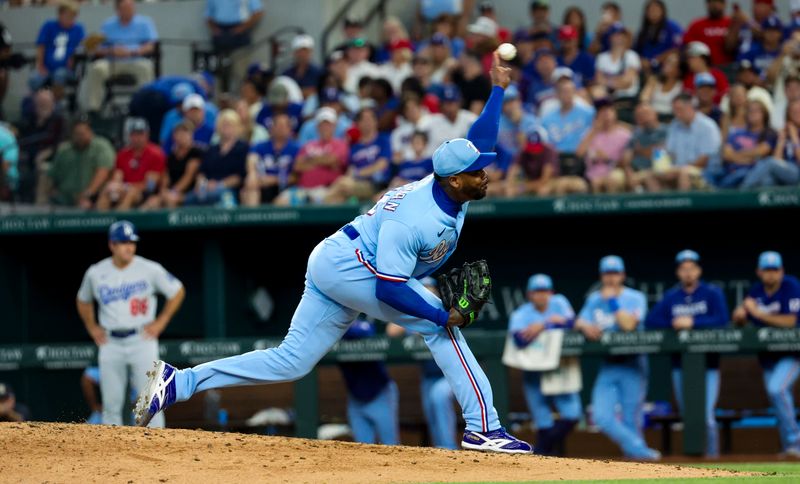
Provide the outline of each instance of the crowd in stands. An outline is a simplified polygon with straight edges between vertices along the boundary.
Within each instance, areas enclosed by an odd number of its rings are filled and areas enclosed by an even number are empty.
[[[115,0],[116,12],[92,35],[80,23],[78,2],[58,1],[57,18],[42,25],[29,94],[22,102],[22,118],[0,129],[3,170],[0,180],[0,199],[91,208],[146,209],[184,205],[251,206],[270,203],[292,206],[376,200],[388,189],[423,178],[432,172],[431,153],[445,140],[464,136],[490,94],[489,70],[494,49],[502,42],[513,42],[519,52],[510,62],[516,82],[505,91],[496,162],[486,169],[491,180],[490,196],[505,197],[685,190],[745,189],[799,184],[800,178],[800,0],[790,0],[791,18],[780,18],[773,0],[754,0],[751,13],[725,0],[705,0],[707,15],[685,26],[673,21],[663,0],[647,0],[639,29],[633,29],[618,3],[600,3],[601,21],[593,28],[580,8],[568,7],[560,23],[551,14],[548,0],[530,1],[530,20],[516,31],[499,24],[491,2],[421,2],[416,23],[409,28],[396,18],[385,18],[380,38],[367,38],[361,19],[347,18],[343,24],[344,42],[327,52],[320,66],[314,38],[304,33],[291,40],[292,65],[276,72],[257,63],[246,66],[235,92],[219,92],[218,79],[206,72],[154,79],[152,52],[159,36],[151,18],[137,13],[134,0]],[[250,32],[263,17],[260,1],[225,2],[207,0],[208,33],[217,49],[234,49],[250,43]],[[120,74],[131,76],[138,89],[130,104],[123,134],[110,143],[94,132],[107,100],[106,80]],[[75,79],[74,54],[84,49],[94,54],[81,79]],[[77,112],[68,110],[64,86],[77,85]],[[0,80],[16,74],[3,70]]]

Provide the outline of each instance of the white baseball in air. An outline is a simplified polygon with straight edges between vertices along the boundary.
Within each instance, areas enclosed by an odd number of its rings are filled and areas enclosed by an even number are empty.
[[[509,43],[502,43],[497,49],[498,55],[499,53],[500,58],[506,61],[511,61],[515,57],[517,53],[517,49],[513,44]]]

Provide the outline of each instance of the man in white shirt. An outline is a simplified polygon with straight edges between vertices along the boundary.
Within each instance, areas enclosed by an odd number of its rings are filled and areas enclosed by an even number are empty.
[[[461,107],[461,93],[456,85],[448,84],[443,87],[441,98],[440,113],[432,115],[428,125],[429,139],[428,147],[437,147],[446,141],[456,138],[461,138],[465,137],[470,127],[477,118],[477,115]]]

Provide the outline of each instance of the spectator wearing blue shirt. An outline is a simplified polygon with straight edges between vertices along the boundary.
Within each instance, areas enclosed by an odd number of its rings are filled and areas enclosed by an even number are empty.
[[[648,315],[647,327],[651,329],[672,329],[679,331],[720,328],[727,326],[729,314],[727,304],[721,289],[716,286],[706,283],[701,279],[702,273],[699,254],[692,250],[683,250],[677,254],[675,261],[677,265],[676,274],[679,284],[667,291]],[[707,433],[706,456],[712,458],[719,456],[719,438],[715,410],[720,385],[719,354],[707,354],[706,359],[707,370],[705,376],[706,404],[705,413]],[[680,409],[684,410],[682,372],[679,355],[673,355],[671,371],[674,395]]]
[[[326,203],[331,204],[344,203],[353,197],[361,201],[371,199],[388,182],[389,168],[389,161],[392,157],[391,152],[391,146],[389,138],[378,131],[378,119],[376,111],[371,108],[363,108],[356,116],[355,123],[358,133],[358,140],[350,146],[350,153],[347,173],[336,180],[331,187],[326,198]]]
[[[162,125],[166,123],[173,127],[179,122],[181,117],[180,106],[183,100],[190,94],[194,93],[206,98],[205,82],[202,74],[198,73],[188,76],[163,76],[144,86],[135,93],[129,105],[129,111],[131,116],[141,117],[146,119],[151,130],[151,141],[161,143],[161,135],[167,135],[166,131],[162,131]],[[209,124],[213,126],[217,110],[206,101],[206,112],[209,116]]]
[[[176,125],[184,121],[188,121],[194,126],[193,139],[197,146],[204,149],[210,145],[214,134],[214,127],[216,123],[216,113],[210,116],[208,110],[208,105],[201,95],[193,93],[186,96],[181,104],[180,113],[176,116],[170,116],[171,112],[167,114],[161,128],[160,143],[165,153],[170,153],[172,149],[173,138],[171,133]]]
[[[520,98],[520,94],[518,89],[514,85],[510,85],[504,92],[503,101],[503,106],[500,121],[497,141],[497,145],[500,146],[508,152],[510,156],[515,157],[525,145],[528,135],[532,133],[538,126],[538,119],[532,114],[524,111]]]
[[[136,14],[135,0],[115,0],[117,14],[105,20],[101,27],[101,32],[104,37],[104,43],[93,53],[102,58],[92,62],[88,67],[86,77],[81,86],[81,105],[85,111],[95,112],[100,109],[106,94],[105,82],[111,77],[122,74],[133,75],[140,86],[154,80],[154,65],[152,59],[147,57],[155,51],[155,44],[158,40],[158,34],[151,18]]]
[[[760,100],[752,99],[748,101],[746,115],[746,126],[744,130],[738,130],[731,133],[722,151],[723,163],[722,169],[712,177],[717,187],[724,188],[736,188],[740,186],[748,174],[759,161],[771,155],[774,151],[777,141],[777,135],[769,125],[770,112],[768,107]]]
[[[678,23],[668,18],[667,8],[663,0],[650,0],[645,6],[642,24],[633,49],[640,55],[645,72],[658,71],[660,66],[668,55],[677,51],[681,47],[684,31]]]
[[[338,114],[334,131],[334,137],[342,139],[346,137],[346,133],[352,127],[352,120],[344,114],[343,97],[346,95],[342,91],[335,87],[324,87],[317,96],[318,104],[319,107],[332,107]],[[305,121],[300,129],[297,138],[297,142],[301,146],[311,141],[319,139],[319,134],[317,128],[317,121],[314,117]]]
[[[713,120],[696,110],[692,96],[684,93],[675,97],[672,104],[675,117],[668,128],[666,148],[671,160],[671,168],[655,174],[658,181],[663,187],[674,188],[683,191],[702,186],[704,173],[709,178],[713,172],[719,171],[719,154],[721,146],[721,135],[719,127]]]
[[[272,119],[275,115],[280,113],[287,114],[291,121],[293,133],[296,133],[302,122],[302,115],[303,105],[300,103],[292,102],[289,97],[289,92],[285,85],[281,83],[273,81],[268,88],[267,93],[266,102],[256,117],[256,122],[264,126],[268,129],[271,127]]]
[[[575,76],[576,82],[581,85],[587,85],[593,82],[595,75],[595,58],[590,54],[581,49],[580,44],[579,31],[570,25],[564,25],[559,30],[559,38],[561,45],[561,54],[558,60],[558,64],[572,70]]]
[[[759,255],[757,275],[761,281],[752,286],[744,301],[733,313],[733,322],[743,325],[749,321],[758,328],[796,328],[800,311],[800,281],[792,276],[785,275],[782,255],[773,251],[767,251]],[[778,422],[782,447],[785,454],[795,458],[800,457],[800,431],[796,419],[796,410],[793,399],[793,388],[800,372],[800,358],[796,352],[779,353],[769,352],[757,355],[762,368],[767,394],[774,408]]]
[[[393,160],[395,175],[389,186],[390,189],[405,185],[412,182],[417,181],[433,173],[433,166],[432,159],[428,152],[428,136],[426,132],[422,131],[414,131],[411,136],[410,145],[413,156],[406,159],[400,158]]]
[[[399,393],[396,383],[391,379],[383,361],[364,362],[340,363],[339,367],[346,385],[348,395],[347,414],[353,437],[356,442],[371,444],[399,445]],[[375,335],[374,324],[364,320],[355,320],[342,337],[343,341],[364,339]]]
[[[607,356],[595,380],[592,396],[593,420],[600,430],[620,447],[627,458],[639,460],[658,460],[661,456],[659,452],[648,447],[642,435],[643,416],[642,412],[648,377],[647,361],[645,355]],[[601,287],[588,296],[575,325],[589,340],[599,340],[604,332],[622,332],[643,331],[647,308],[646,296],[641,292],[624,285],[626,275],[624,261],[614,254],[601,259],[599,268]],[[621,421],[617,416],[617,405],[621,407]]]
[[[56,20],[49,20],[42,25],[37,38],[36,65],[29,81],[30,89],[34,91],[48,84],[54,86],[54,93],[59,100],[63,95],[63,86],[75,79],[73,55],[85,37],[84,27],[76,21],[79,11],[78,5],[70,0],[59,3]]]
[[[263,14],[262,0],[207,0],[205,15],[207,23],[212,35],[212,40],[215,50],[222,52],[230,51],[250,44],[252,29],[257,25]]]
[[[560,153],[574,154],[586,133],[591,129],[595,114],[595,109],[575,102],[576,88],[574,81],[567,77],[562,77],[556,85],[559,107],[544,115],[541,120],[541,124],[547,132],[549,141]]]
[[[738,56],[737,61],[749,60],[762,79],[766,77],[766,73],[775,60],[781,57],[784,32],[784,28],[780,18],[776,15],[771,15],[764,20],[761,25],[762,33],[761,40],[752,42],[749,49]]]
[[[295,37],[292,41],[291,47],[293,52],[294,62],[290,67],[283,72],[283,75],[294,79],[303,91],[304,99],[315,93],[323,71],[311,61],[314,51],[314,38],[306,34],[302,34]]]
[[[261,204],[271,203],[280,193],[294,182],[293,170],[295,160],[299,151],[300,145],[292,139],[291,123],[289,117],[285,114],[278,114],[273,119],[269,141],[263,142],[251,147],[247,160],[247,174],[240,198],[243,206],[257,206]]]
[[[533,61],[523,67],[523,77],[520,83],[520,91],[526,107],[532,111],[537,111],[541,106],[545,102],[556,97],[555,83],[553,79],[553,75],[558,65],[556,53],[549,49],[541,49],[537,51]]]
[[[568,300],[563,295],[554,293],[552,279],[546,274],[535,274],[528,279],[526,296],[529,301],[519,307],[511,314],[508,331],[512,334],[517,347],[523,348],[536,343],[537,338],[546,330],[571,328],[575,317],[574,311]],[[544,395],[541,390],[541,372],[525,371],[523,375],[523,390],[528,407],[537,429],[536,453],[542,455],[551,455],[560,448],[569,433],[580,419],[582,410],[579,392],[551,395]],[[558,411],[559,417],[557,421],[553,419],[551,405]]]

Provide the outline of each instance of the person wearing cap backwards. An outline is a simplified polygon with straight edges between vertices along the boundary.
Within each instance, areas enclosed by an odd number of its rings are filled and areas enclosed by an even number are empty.
[[[648,365],[646,355],[626,355],[622,356],[606,356],[599,370],[592,392],[592,415],[595,425],[620,447],[627,458],[638,460],[658,460],[662,456],[659,452],[648,447],[642,435],[642,410],[647,387]],[[643,331],[647,308],[647,300],[644,293],[624,285],[626,275],[624,262],[619,256],[611,255],[602,258],[599,267],[601,288],[589,294],[574,326],[590,340],[599,340],[604,332],[622,332]],[[618,404],[621,408],[619,420],[617,409]]]
[[[720,328],[727,326],[729,311],[723,292],[719,287],[706,283],[701,279],[702,273],[699,254],[692,250],[683,250],[675,257],[676,274],[680,283],[667,291],[648,315],[646,325],[648,329],[672,329],[679,331]],[[706,457],[715,458],[719,456],[719,438],[715,412],[720,387],[719,354],[706,354],[706,372],[705,376],[706,404],[705,412],[706,424]],[[676,354],[671,357],[673,391],[679,407],[683,412],[684,406],[680,355]]]
[[[294,61],[292,65],[283,72],[283,75],[291,78],[296,81],[302,90],[305,99],[316,92],[317,86],[323,71],[311,61],[314,53],[314,38],[307,34],[296,35],[291,44]]]
[[[98,362],[100,370],[100,388],[103,405],[102,412],[102,423],[108,425],[122,425],[124,407],[129,379],[132,386],[139,389],[144,388],[147,380],[145,373],[159,353],[158,338],[181,306],[186,293],[183,284],[158,263],[136,255],[139,236],[135,227],[130,221],[122,220],[111,224],[108,231],[108,247],[112,255],[88,267],[78,291],[76,300],[77,310],[89,334],[98,347]],[[167,299],[160,313],[156,314],[157,304],[156,293],[161,294]],[[152,427],[164,427],[163,415],[152,421]]]
[[[709,49],[710,64],[718,66],[730,64],[734,59],[737,45],[730,45],[726,39],[731,23],[731,18],[725,15],[726,0],[706,0],[707,17],[696,19],[689,25],[683,38],[683,44],[687,45],[696,41],[705,44]]]
[[[482,169],[493,161],[503,92],[510,82],[510,69],[502,66],[497,55],[491,74],[494,86],[484,111],[469,130],[468,137],[448,140],[433,155],[434,174],[420,181],[389,192],[371,209],[320,243],[309,257],[305,290],[286,337],[278,347],[210,362],[180,371],[160,360],[137,403],[138,424],[143,425],[174,402],[188,400],[194,393],[208,389],[247,384],[275,383],[295,380],[310,372],[318,361],[336,344],[359,313],[384,321],[392,321],[421,334],[454,390],[467,424],[461,447],[477,450],[508,453],[531,453],[533,447],[507,434],[494,407],[490,384],[458,328],[466,322],[456,309],[445,310],[441,300],[425,288],[419,279],[437,271],[455,250],[470,201],[484,198],[488,187],[487,176]]]
[[[760,281],[753,285],[743,303],[737,307],[733,313],[733,319],[736,324],[743,325],[749,322],[758,328],[796,328],[800,311],[800,282],[797,278],[785,274],[782,256],[778,252],[767,251],[760,254],[756,273]],[[781,444],[784,454],[795,458],[800,457],[800,431],[796,419],[796,411],[793,399],[793,388],[800,372],[800,359],[796,352],[762,352],[757,355],[763,371],[764,382],[768,396],[774,408],[778,423]]]
[[[648,365],[646,355],[626,355],[622,356],[607,356],[598,373],[592,391],[592,418],[601,431],[622,448],[625,457],[638,460],[659,460],[662,453],[648,447],[642,435],[642,408],[647,390]],[[641,291],[625,286],[625,264],[619,256],[609,255],[600,259],[600,289],[589,294],[574,326],[592,341],[599,340],[604,332],[621,332],[644,331],[644,320],[647,315],[647,298]],[[621,407],[621,419],[617,418],[617,404]]]
[[[690,92],[695,92],[695,86],[694,82],[697,74],[704,73],[708,73],[714,77],[717,92],[714,101],[718,105],[722,98],[727,92],[729,88],[729,83],[726,75],[719,69],[713,66],[712,62],[711,51],[707,45],[701,42],[694,41],[686,46],[687,65],[688,69],[685,74],[683,82],[684,89]]]
[[[558,65],[566,67],[570,69],[574,72],[577,82],[582,85],[587,85],[593,82],[595,77],[595,59],[592,55],[580,48],[579,32],[576,28],[570,25],[563,25],[558,32],[558,37],[561,46],[560,55],[558,59]]]
[[[149,141],[149,128],[146,121],[142,118],[128,118],[126,129],[128,144],[117,153],[116,165],[109,181],[101,192],[96,205],[97,211],[105,211],[115,208],[119,210],[129,210],[134,208],[151,195],[157,192],[160,179],[166,169],[166,156],[159,146]]]
[[[538,454],[553,455],[563,447],[563,442],[581,417],[582,409],[579,392],[544,395],[541,389],[541,371],[523,371],[523,390],[527,404],[537,431],[536,449]],[[545,274],[534,274],[528,280],[526,297],[528,301],[516,309],[511,315],[508,328],[518,348],[524,348],[533,343],[544,331],[554,329],[569,329],[574,324],[575,314],[571,305],[564,295],[554,293],[552,278]],[[559,415],[558,421],[553,419],[551,406],[555,407]]]
[[[740,53],[737,59],[739,61],[747,59],[752,63],[761,77],[765,79],[767,71],[774,61],[781,56],[784,32],[784,27],[778,15],[771,15],[764,20],[761,24],[761,40],[753,42],[749,49]]]
[[[719,126],[721,126],[722,111],[717,103],[715,103],[715,98],[717,97],[716,80],[713,75],[707,72],[702,72],[695,75],[694,83],[695,89],[695,96],[697,100],[697,110],[712,119]]]

